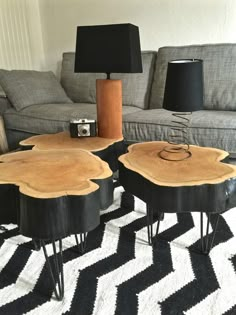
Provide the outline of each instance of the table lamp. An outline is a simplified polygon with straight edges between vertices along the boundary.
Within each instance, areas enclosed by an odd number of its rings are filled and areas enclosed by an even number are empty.
[[[193,111],[201,110],[203,107],[203,61],[199,59],[182,59],[180,60],[171,60],[168,64],[165,88],[163,106],[163,108],[173,112],[173,117],[172,124],[170,127],[170,132],[168,136],[168,142],[170,145],[166,146],[159,154],[160,157],[167,160],[174,161],[184,160],[192,156],[190,149],[188,139],[189,115],[191,115]]]
[[[130,24],[113,24],[111,25],[77,26],[77,33],[74,72],[97,73],[106,73],[108,79],[96,79],[97,120],[98,126],[98,136],[105,138],[122,138],[122,80],[110,80],[110,73],[138,73],[142,72],[142,65],[139,34],[139,30],[137,26]]]

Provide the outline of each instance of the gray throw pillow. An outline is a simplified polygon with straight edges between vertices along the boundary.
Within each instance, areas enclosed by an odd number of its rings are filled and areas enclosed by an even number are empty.
[[[46,72],[37,71],[29,70],[0,70],[0,84],[2,87],[8,98],[16,110],[20,110],[31,105],[43,104],[58,103],[73,103],[70,99],[66,94],[64,90],[60,84],[57,80],[55,76],[52,71]]]

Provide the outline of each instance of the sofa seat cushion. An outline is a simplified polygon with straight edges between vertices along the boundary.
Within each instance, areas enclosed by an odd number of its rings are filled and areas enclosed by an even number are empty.
[[[73,103],[66,94],[64,90],[56,78],[52,71],[45,72],[28,70],[0,70],[0,83],[3,89],[11,103],[18,111],[28,106],[39,104],[62,103]]]
[[[69,121],[72,119],[86,118],[91,119],[96,119],[96,104],[72,103],[74,104],[51,104],[33,105],[26,108],[18,112],[13,108],[9,109],[4,112],[5,127],[9,130],[14,130],[36,134],[53,133],[59,132],[65,130],[69,130]],[[138,111],[138,109],[134,107],[130,106],[123,106],[123,115]]]
[[[150,102],[150,108],[161,108],[163,103],[166,75],[168,63],[170,60],[192,58],[203,60],[204,90],[204,109],[215,110],[236,110],[236,61],[235,63],[236,55],[236,44],[209,44],[207,45],[196,45],[172,47],[163,47],[159,49],[157,56]]]
[[[192,112],[190,123],[189,134],[188,132],[189,143],[202,146],[206,146],[218,148],[228,151],[230,153],[236,153],[236,112],[203,110],[201,111]],[[125,115],[123,119],[123,133],[124,137],[127,141],[136,142],[160,140],[167,140],[168,138],[169,126],[171,122],[172,118],[171,112],[163,109],[153,109],[151,110],[138,112]]]
[[[147,108],[149,103],[151,84],[153,77],[154,64],[156,55],[156,52],[148,51],[144,51],[142,55],[143,73],[121,74],[111,74],[111,79],[122,79],[122,99],[123,105],[131,106],[135,106],[139,108]],[[67,94],[74,102],[83,103],[96,103],[96,79],[105,79],[107,75],[100,73],[74,73],[75,53],[71,52],[63,54],[61,77],[61,83]]]

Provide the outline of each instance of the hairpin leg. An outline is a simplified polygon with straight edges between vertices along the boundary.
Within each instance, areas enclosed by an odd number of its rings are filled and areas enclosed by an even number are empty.
[[[154,244],[154,240],[156,240],[159,232],[160,222],[161,221],[164,219],[164,214],[163,212],[159,212],[155,213],[155,221],[157,218],[157,224],[155,236],[153,236],[153,220],[154,216],[153,212],[153,208],[151,208],[147,203],[146,207],[147,215],[147,227],[148,239],[148,243],[149,245],[153,245]]]
[[[160,222],[162,220],[158,219],[157,224],[156,232],[155,237],[156,239],[157,237],[159,232]]]
[[[63,240],[59,239],[59,253],[56,252],[56,247],[54,239],[52,242],[53,252],[53,264],[50,260],[48,256],[46,248],[45,243],[42,239],[41,244],[43,248],[44,253],[46,260],[47,265],[49,270],[50,276],[54,286],[54,292],[57,300],[61,301],[63,299],[64,295],[64,283],[63,264],[62,245],[62,241]]]
[[[81,233],[79,234],[80,238],[80,243],[78,240],[78,236],[79,235],[75,234],[76,243],[78,247],[80,252],[83,254],[85,252],[86,246],[87,233]]]
[[[35,250],[38,251],[41,249],[41,244],[40,240],[32,239],[32,240],[34,247]]]
[[[153,210],[147,203],[146,208],[147,224],[148,241],[148,244],[151,245],[152,245],[153,233]]]
[[[214,241],[216,233],[219,220],[220,214],[216,214],[215,213],[216,217],[213,227],[212,235],[208,233],[210,232],[209,231],[210,219],[212,214],[210,213],[208,214],[207,219],[206,232],[204,237],[203,232],[203,212],[201,212],[200,215],[200,226],[201,244],[201,249],[202,253],[206,254],[210,254],[209,253],[214,243]]]

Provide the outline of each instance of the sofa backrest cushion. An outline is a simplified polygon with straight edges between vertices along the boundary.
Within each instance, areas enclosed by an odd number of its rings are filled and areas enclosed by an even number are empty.
[[[74,73],[75,53],[73,52],[67,52],[63,54],[62,62],[61,77],[61,83],[67,94],[73,102],[80,103],[92,103],[92,104],[96,103],[96,79],[105,79],[107,75],[100,73]]]
[[[150,104],[150,108],[161,108],[163,101],[166,76],[167,67],[169,60],[192,58],[203,60],[204,82],[204,109],[223,110],[236,110],[236,44],[209,44],[207,45],[197,45],[173,47],[163,47],[159,49],[157,57],[151,94]]]
[[[111,79],[122,79],[122,94],[123,105],[135,106],[141,108],[147,108],[149,103],[150,91],[152,81],[153,77],[154,61],[157,52],[142,52],[143,73],[129,74],[111,74]],[[67,94],[74,102],[81,103],[96,103],[96,79],[105,79],[107,75],[100,73],[74,73],[74,66],[75,54],[72,52],[62,54],[63,55],[61,77],[61,83]]]
[[[153,78],[155,60],[156,56],[156,52],[148,51],[142,51],[142,59],[143,73],[134,73],[130,74],[118,73],[111,74],[112,79],[122,79],[122,90],[123,104],[137,107],[143,109],[147,109],[149,105],[150,94],[151,90],[151,86]]]
[[[46,72],[27,70],[14,70],[10,71],[6,70],[0,70],[0,83],[7,97],[15,108],[18,111],[28,106],[33,105],[41,104],[60,103],[73,103],[66,94],[64,90],[58,81],[52,71]]]

